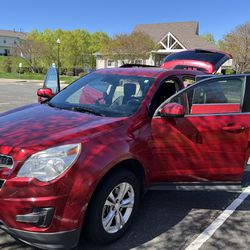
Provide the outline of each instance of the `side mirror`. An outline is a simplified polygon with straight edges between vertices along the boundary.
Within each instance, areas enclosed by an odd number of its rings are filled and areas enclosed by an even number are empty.
[[[42,102],[53,97],[55,95],[50,88],[41,88],[37,90],[38,101],[41,102]]]
[[[184,112],[184,108],[181,104],[175,103],[169,103],[165,104],[160,110],[159,113],[161,117],[167,117],[165,118],[172,117],[182,117],[186,114]]]

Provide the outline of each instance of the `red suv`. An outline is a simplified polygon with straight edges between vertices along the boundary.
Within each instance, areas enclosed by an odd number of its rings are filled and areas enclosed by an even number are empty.
[[[43,249],[68,249],[76,246],[82,233],[91,240],[98,243],[107,243],[115,240],[122,236],[133,220],[138,209],[140,199],[148,188],[193,184],[206,185],[217,184],[248,183],[248,171],[247,164],[250,153],[249,146],[250,76],[246,75],[223,76],[213,77],[184,88],[184,82],[194,80],[195,76],[204,74],[200,71],[184,70],[169,70],[162,68],[116,68],[96,71],[76,81],[51,98],[40,103],[19,108],[0,114],[0,227],[19,240]],[[41,98],[51,97],[59,88],[44,88],[37,92]],[[47,77],[52,87],[52,78]]]

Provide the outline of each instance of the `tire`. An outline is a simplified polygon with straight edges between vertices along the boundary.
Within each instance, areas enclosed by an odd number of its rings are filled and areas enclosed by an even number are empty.
[[[108,176],[98,188],[87,210],[84,226],[84,233],[86,238],[97,244],[108,244],[120,238],[130,226],[138,210],[140,198],[140,183],[134,174],[130,171],[122,169],[115,172]]]

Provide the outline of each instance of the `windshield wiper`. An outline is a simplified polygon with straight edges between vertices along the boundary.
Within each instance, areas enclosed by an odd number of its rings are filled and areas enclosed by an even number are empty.
[[[71,110],[81,112],[85,112],[93,114],[99,116],[104,116],[104,115],[94,110],[87,107],[79,106],[74,106],[76,107],[72,107]]]
[[[53,107],[57,107],[55,105],[48,101],[47,104],[48,106]]]
[[[61,107],[56,105],[51,103],[52,102],[47,102],[47,105],[54,108],[59,109],[64,109]]]

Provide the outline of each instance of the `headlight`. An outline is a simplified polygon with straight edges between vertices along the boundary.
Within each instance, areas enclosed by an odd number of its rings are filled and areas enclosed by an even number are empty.
[[[38,179],[39,181],[46,182],[50,181],[58,177],[68,169],[75,162],[79,155],[81,150],[81,144],[72,144],[68,145],[65,145],[47,149],[48,150],[38,152],[38,153],[32,155],[29,159],[25,161],[23,165],[19,171],[17,177],[29,177]]]

